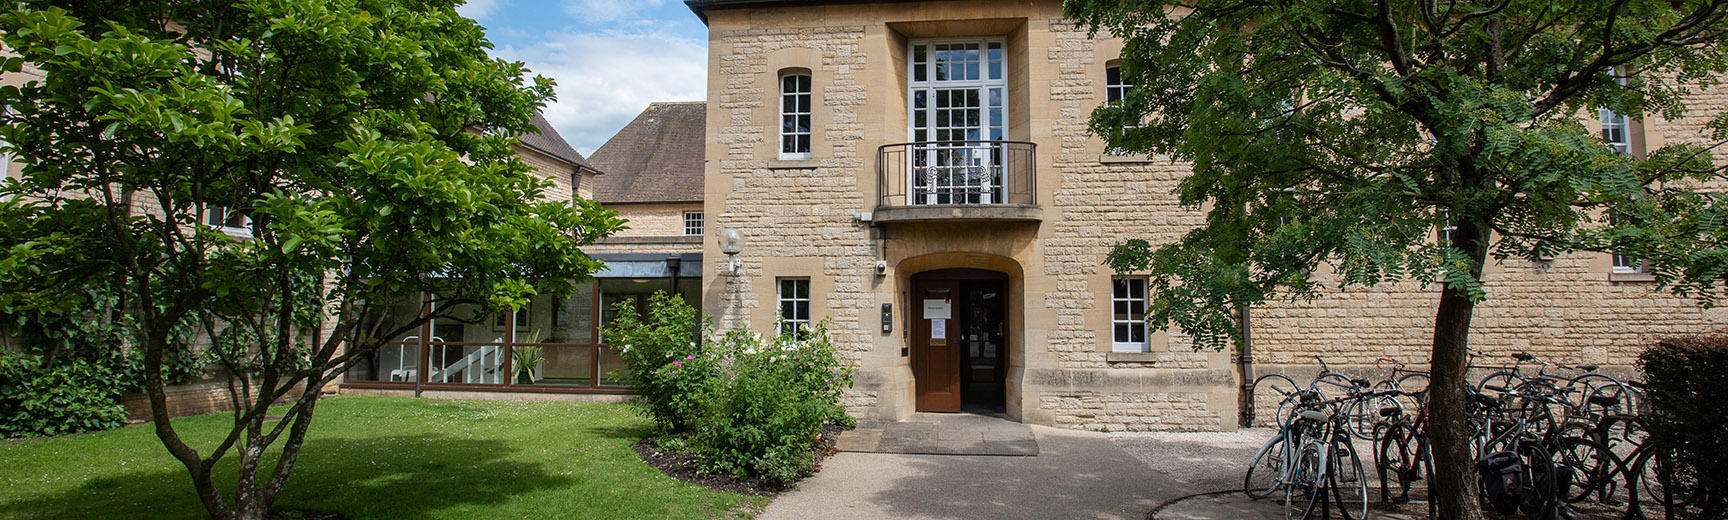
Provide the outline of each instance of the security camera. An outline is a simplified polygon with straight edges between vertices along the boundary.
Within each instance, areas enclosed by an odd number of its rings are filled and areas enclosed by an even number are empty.
[[[887,268],[887,263],[884,261],[878,261],[875,265],[875,271],[878,276],[882,276],[886,274]]]

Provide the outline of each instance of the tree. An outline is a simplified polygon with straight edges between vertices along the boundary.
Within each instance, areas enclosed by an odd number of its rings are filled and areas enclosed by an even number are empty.
[[[549,80],[527,77],[523,65],[488,58],[482,28],[453,11],[455,0],[380,0],[100,1],[24,1],[0,16],[3,43],[17,56],[4,59],[4,73],[18,74],[27,62],[43,74],[19,87],[0,87],[0,133],[24,167],[0,197],[0,304],[29,309],[89,308],[76,289],[87,280],[110,280],[131,327],[126,347],[143,351],[145,387],[157,436],[188,471],[199,498],[213,518],[262,519],[290,476],[323,388],[382,342],[435,317],[466,320],[475,316],[450,316],[456,303],[480,303],[493,310],[517,308],[533,294],[564,294],[602,265],[578,249],[620,228],[621,220],[588,199],[546,200],[548,186],[510,148],[552,91]],[[205,341],[212,360],[227,377],[234,426],[217,445],[193,447],[181,438],[165,407],[164,357]],[[416,318],[381,320],[390,304],[421,293],[436,295],[432,313]],[[216,485],[215,464],[231,455],[239,459],[235,489],[227,496]],[[226,230],[206,225],[212,219],[236,226]]]
[[[1687,113],[1686,96],[1717,84],[1728,67],[1728,9],[1719,0],[1481,0],[1264,2],[1255,0],[1067,0],[1064,12],[1085,27],[1123,37],[1122,72],[1135,86],[1121,102],[1094,111],[1090,129],[1117,149],[1165,154],[1194,166],[1177,190],[1183,205],[1207,208],[1205,223],[1176,242],[1155,248],[1143,241],[1122,242],[1108,258],[1115,269],[1150,271],[1155,291],[1153,325],[1179,328],[1207,346],[1221,347],[1236,337],[1231,311],[1278,296],[1313,297],[1322,288],[1311,274],[1322,267],[1334,273],[1339,286],[1366,286],[1412,280],[1441,286],[1432,343],[1431,423],[1439,474],[1435,486],[1442,518],[1480,519],[1464,431],[1465,374],[1471,311],[1486,297],[1480,277],[1487,259],[1537,258],[1574,251],[1614,252],[1643,260],[1663,287],[1709,304],[1724,293],[1723,199],[1696,189],[1723,177],[1708,152],[1728,136],[1728,118],[1716,117],[1698,143],[1675,143],[1640,158],[1613,151],[1580,120],[1598,108],[1677,119]],[[1449,244],[1432,239],[1440,227],[1452,228]]]

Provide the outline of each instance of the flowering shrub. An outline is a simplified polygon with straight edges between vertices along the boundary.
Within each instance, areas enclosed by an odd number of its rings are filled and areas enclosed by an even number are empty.
[[[772,484],[785,486],[808,474],[824,423],[851,425],[855,422],[838,403],[842,392],[852,384],[850,367],[839,358],[823,321],[798,340],[788,336],[765,337],[752,331],[732,331],[710,343],[708,354],[720,359],[720,382],[712,387],[716,391],[704,400],[701,421],[692,433],[692,443],[707,471],[738,476],[757,475]]]
[[[614,325],[607,330],[607,340],[618,346],[628,366],[642,407],[668,435],[661,447],[694,453],[705,472],[758,477],[773,485],[787,485],[808,474],[824,423],[854,424],[839,403],[840,396],[852,383],[852,369],[839,357],[823,321],[799,337],[762,335],[745,329],[716,334],[679,298],[658,294],[651,297],[648,316],[642,318],[627,306],[618,306]],[[691,339],[701,330],[709,339],[699,344]]]
[[[717,373],[711,360],[697,356],[701,349],[696,341],[708,326],[699,316],[698,312],[677,296],[656,291],[649,299],[649,309],[646,316],[639,316],[634,307],[627,304],[618,305],[613,323],[605,331],[605,339],[617,349],[628,370],[627,378],[639,396],[634,402],[664,431],[681,432],[689,429],[689,421],[697,415],[697,396],[704,394],[716,380]]]

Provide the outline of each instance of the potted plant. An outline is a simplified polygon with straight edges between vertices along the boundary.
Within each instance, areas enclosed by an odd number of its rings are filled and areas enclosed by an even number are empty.
[[[541,347],[517,345],[513,347],[513,364],[516,374],[517,384],[532,384],[539,379],[538,375],[540,366],[545,360],[544,353]],[[518,337],[518,342],[525,343],[538,343],[539,330],[530,333]]]

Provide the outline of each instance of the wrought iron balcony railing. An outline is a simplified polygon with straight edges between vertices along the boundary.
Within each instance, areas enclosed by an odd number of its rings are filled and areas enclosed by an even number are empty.
[[[1029,141],[941,141],[889,144],[880,147],[877,160],[879,208],[942,206],[1036,205],[1035,144]]]

